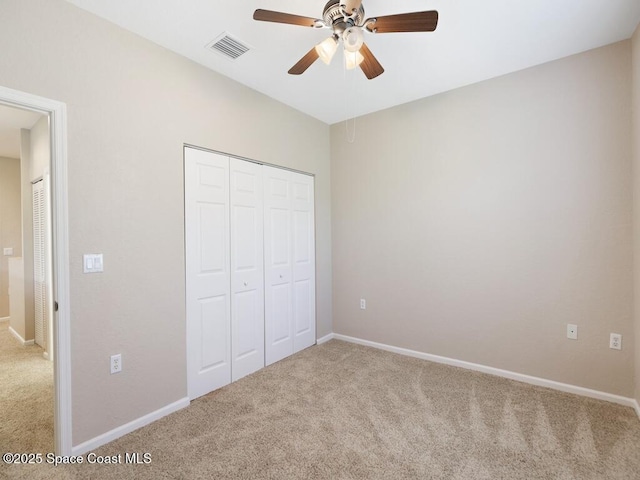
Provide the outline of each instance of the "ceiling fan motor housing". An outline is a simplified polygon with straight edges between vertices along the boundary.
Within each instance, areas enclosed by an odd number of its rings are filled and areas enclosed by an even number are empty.
[[[356,13],[350,17],[345,17],[345,13],[340,5],[340,0],[331,0],[324,6],[323,19],[325,24],[333,29],[336,34],[340,35],[348,28],[355,25],[357,26],[361,26],[364,20],[364,14],[365,14],[363,5],[361,4]]]

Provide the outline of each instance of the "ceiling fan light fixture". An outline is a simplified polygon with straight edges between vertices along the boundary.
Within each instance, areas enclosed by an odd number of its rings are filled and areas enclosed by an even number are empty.
[[[345,49],[350,52],[355,52],[359,51],[362,46],[364,42],[364,36],[361,28],[355,26],[351,26],[345,30],[342,36],[344,44]]]
[[[361,51],[351,52],[346,50],[344,51],[345,65],[347,70],[351,70],[357,68],[364,60],[364,56],[359,52]]]
[[[333,36],[328,38],[316,46],[315,48],[320,58],[325,64],[329,65],[338,48],[338,40]]]
[[[369,81],[384,73],[384,69],[364,42],[364,29],[371,33],[420,32],[433,32],[437,28],[439,16],[438,11],[434,10],[409,13],[402,13],[369,18],[365,18],[365,10],[361,0],[327,0],[321,19],[262,9],[255,10],[253,17],[256,21],[270,22],[317,28],[323,27],[332,30],[332,36],[312,48],[287,72],[292,75],[301,75],[318,59],[329,65],[337,50],[338,44],[342,41],[345,53],[345,66],[351,69],[359,66]]]

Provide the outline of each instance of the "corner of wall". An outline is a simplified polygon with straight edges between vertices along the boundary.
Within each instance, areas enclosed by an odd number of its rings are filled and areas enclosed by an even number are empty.
[[[635,361],[634,367],[636,410],[640,418],[640,23],[631,39],[632,57],[632,117],[633,195],[634,263],[634,319],[635,323],[634,334]]]
[[[27,129],[21,129],[21,177],[22,199],[22,252],[33,252],[33,222],[31,179],[30,175],[32,160],[32,139],[31,130]],[[23,254],[24,290],[24,310],[22,330],[26,339],[31,339],[35,338],[35,317],[34,300],[33,277],[33,260],[32,255]]]

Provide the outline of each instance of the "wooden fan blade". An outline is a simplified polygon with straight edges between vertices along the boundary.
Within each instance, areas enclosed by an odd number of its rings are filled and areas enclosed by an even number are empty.
[[[299,75],[305,72],[319,57],[319,56],[314,46],[310,51],[299,60],[287,73],[294,75]]]
[[[438,11],[425,11],[420,12],[392,15],[372,18],[365,21],[366,28],[371,32],[378,33],[411,32],[430,32],[436,29],[438,22]],[[374,20],[371,23],[367,24],[370,20]]]
[[[254,20],[279,23],[310,27],[315,27],[317,19],[290,14],[267,10],[257,9],[254,13],[253,18]]]
[[[368,79],[372,79],[384,73],[384,69],[366,45],[364,43],[360,49],[360,53],[363,55],[364,59],[360,66],[361,69]]]

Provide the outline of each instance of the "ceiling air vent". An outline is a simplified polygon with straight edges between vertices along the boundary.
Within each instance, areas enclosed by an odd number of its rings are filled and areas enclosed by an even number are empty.
[[[232,36],[225,32],[206,46],[206,47],[215,52],[222,54],[227,57],[234,60],[250,50],[250,47],[240,41]]]

